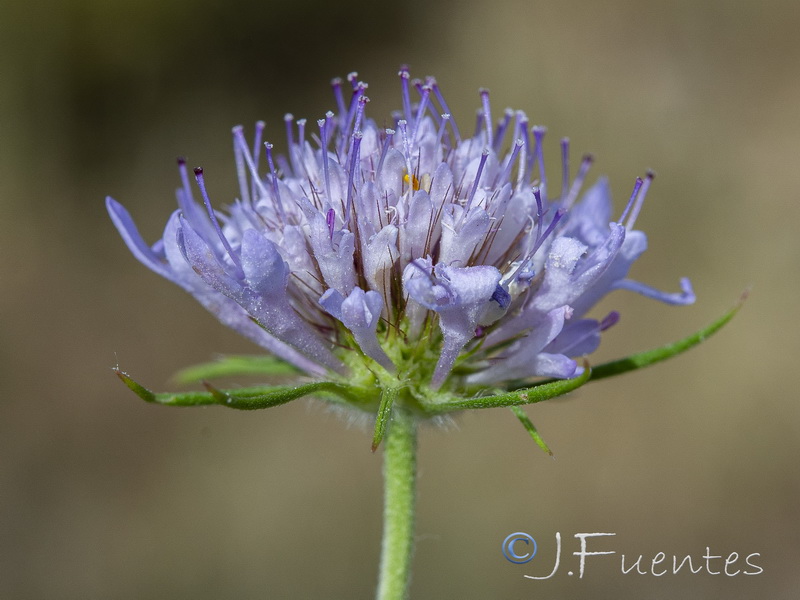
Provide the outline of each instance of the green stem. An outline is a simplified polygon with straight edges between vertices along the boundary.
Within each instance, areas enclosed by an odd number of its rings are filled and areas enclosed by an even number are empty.
[[[413,417],[401,406],[395,405],[384,446],[384,482],[385,490],[382,549],[377,600],[402,600],[407,598],[411,572],[411,561],[413,553],[416,463],[416,424]]]

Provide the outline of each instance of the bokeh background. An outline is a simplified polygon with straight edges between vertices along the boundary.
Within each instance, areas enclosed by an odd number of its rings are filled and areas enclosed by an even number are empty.
[[[380,120],[399,104],[397,66],[408,62],[415,77],[435,73],[462,128],[472,123],[480,86],[490,87],[494,106],[521,108],[550,131],[546,146],[552,169],[558,169],[558,138],[570,135],[575,153],[592,150],[598,158],[594,174],[607,173],[620,211],[634,178],[650,166],[659,173],[638,224],[649,233],[650,249],[635,267],[636,278],[673,291],[680,276],[692,277],[699,300],[693,307],[673,309],[621,292],[606,305],[622,311],[622,322],[608,334],[598,361],[685,336],[727,310],[751,284],[752,296],[734,322],[703,346],[665,365],[584,388],[568,398],[528,410],[555,453],[554,461],[539,451],[508,411],[465,414],[448,430],[425,429],[421,435],[414,598],[796,598],[800,584],[800,408],[797,389],[800,235],[800,12],[794,0],[645,2],[420,0],[397,3],[146,0],[36,0],[26,3],[3,0],[0,4],[0,541],[0,598],[209,598],[370,598],[378,565],[381,505],[380,456],[369,453],[369,433],[309,401],[254,414],[210,409],[169,409],[143,404],[109,370],[117,363],[154,389],[171,389],[170,374],[219,353],[253,353],[256,348],[227,331],[180,290],[142,267],[130,256],[104,213],[103,198],[109,193],[129,207],[148,240],[155,240],[174,205],[176,155],[205,167],[212,196],[219,204],[232,200],[235,186],[229,127],[266,119],[268,136],[283,146],[283,113],[316,119],[334,105],[327,81],[356,69],[370,85],[369,114]],[[760,553],[761,576],[621,574],[618,556],[703,555],[707,547],[716,555]],[[617,537],[594,544],[618,555],[589,558],[585,578],[569,577],[578,532],[616,532]],[[540,555],[526,566],[511,565],[499,552],[504,536],[526,530],[540,541]],[[556,531],[565,538],[561,571],[547,582],[522,578],[551,571]]]

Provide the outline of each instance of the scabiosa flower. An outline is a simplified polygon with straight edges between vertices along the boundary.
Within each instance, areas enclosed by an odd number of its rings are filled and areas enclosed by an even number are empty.
[[[503,383],[540,377],[571,378],[582,371],[575,359],[595,351],[603,331],[618,321],[615,311],[598,320],[585,316],[611,290],[627,289],[670,304],[688,304],[696,299],[686,278],[679,293],[665,293],[626,278],[630,267],[646,248],[646,236],[633,228],[654,176],[637,179],[625,210],[614,220],[608,184],[604,178],[583,191],[593,157],[585,155],[572,178],[568,139],[561,140],[561,180],[555,185],[548,181],[543,156],[544,127],[531,127],[526,113],[507,109],[495,123],[487,89],[480,91],[481,104],[474,135],[463,137],[434,78],[412,81],[406,68],[400,71],[402,110],[393,115],[393,127],[384,129],[365,115],[367,85],[352,75],[332,82],[337,111],[328,113],[311,128],[305,119],[284,118],[289,152],[276,157],[271,143],[262,144],[266,125],[258,122],[252,144],[247,141],[242,127],[233,128],[233,145],[239,183],[238,197],[223,211],[214,208],[207,192],[202,168],[193,170],[198,190],[193,190],[184,159],[179,160],[178,208],[168,220],[162,239],[149,247],[141,238],[128,212],[112,198],[107,198],[108,213],[133,254],[149,268],[184,288],[225,324],[309,375],[360,381],[394,379],[404,382],[412,398],[429,399],[442,392],[504,387]]]
[[[646,236],[634,227],[654,176],[637,177],[625,208],[615,219],[607,181],[602,178],[584,190],[593,157],[584,156],[572,177],[569,140],[561,140],[561,178],[554,184],[547,179],[543,148],[544,128],[531,126],[525,113],[508,109],[495,122],[487,90],[482,90],[475,134],[463,137],[434,78],[412,81],[406,68],[400,71],[402,110],[392,116],[391,128],[383,128],[365,115],[367,86],[354,74],[332,81],[336,108],[313,125],[287,114],[285,124],[288,152],[279,156],[264,139],[265,125],[259,122],[249,143],[241,126],[233,129],[234,155],[239,184],[238,197],[224,210],[213,207],[202,168],[194,169],[194,188],[184,159],[179,159],[178,208],[169,219],[162,238],[151,246],[144,242],[125,207],[108,197],[108,213],[133,254],[146,266],[189,292],[218,319],[310,378],[297,384],[221,390],[204,381],[218,374],[275,373],[275,361],[240,356],[192,369],[194,379],[203,379],[207,392],[153,393],[117,368],[115,373],[142,399],[168,405],[220,404],[239,409],[267,408],[310,394],[376,415],[372,451],[384,440],[385,512],[378,599],[407,598],[413,542],[416,423],[459,410],[508,406],[543,450],[550,451],[520,406],[562,395],[589,381],[630,371],[679,354],[707,338],[731,319],[738,307],[705,328],[681,341],[592,368],[577,361],[597,349],[603,332],[620,320],[616,310],[595,319],[589,312],[609,291],[629,290],[669,304],[689,304],[696,300],[688,280],[681,280],[679,292],[662,292],[627,277],[632,264],[646,249]]]

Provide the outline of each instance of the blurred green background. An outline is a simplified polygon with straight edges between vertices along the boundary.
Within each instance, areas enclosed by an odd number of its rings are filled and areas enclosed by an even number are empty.
[[[638,225],[649,233],[650,249],[635,267],[636,278],[675,291],[680,275],[693,279],[699,302],[690,308],[671,308],[620,292],[605,304],[622,311],[622,321],[607,336],[598,361],[682,337],[724,312],[750,284],[753,296],[733,323],[705,345],[660,367],[590,386],[562,400],[528,409],[557,459],[541,454],[507,410],[465,414],[448,430],[422,431],[414,598],[727,598],[796,598],[800,584],[800,408],[793,378],[798,357],[798,261],[800,257],[800,14],[796,0],[639,2],[411,1],[402,4],[183,0],[3,2],[0,8],[0,389],[0,598],[208,598],[370,598],[378,565],[381,504],[380,456],[369,453],[369,432],[310,401],[255,414],[212,409],[180,410],[144,405],[120,384],[109,368],[117,363],[153,388],[168,389],[172,372],[220,353],[250,353],[256,349],[225,329],[181,291],[132,259],[105,214],[102,198],[109,193],[128,206],[148,240],[156,239],[174,205],[176,155],[205,167],[212,197],[221,204],[234,199],[230,126],[266,119],[268,136],[283,146],[283,113],[316,119],[334,106],[327,81],[356,69],[369,84],[369,114],[379,120],[400,104],[396,68],[408,62],[413,76],[436,75],[462,128],[471,127],[481,85],[491,89],[494,106],[525,109],[534,123],[547,124],[550,168],[558,169],[558,138],[570,135],[575,154],[591,150],[599,158],[593,174],[607,173],[620,211],[634,178],[651,166],[659,173]],[[622,575],[617,556],[589,558],[585,578],[569,577],[578,532],[617,532],[617,537],[590,546],[635,556],[761,553],[762,575]],[[511,565],[499,552],[503,537],[522,530],[539,539],[541,556],[525,566]],[[556,531],[564,536],[564,567],[547,582],[522,578],[550,572]]]

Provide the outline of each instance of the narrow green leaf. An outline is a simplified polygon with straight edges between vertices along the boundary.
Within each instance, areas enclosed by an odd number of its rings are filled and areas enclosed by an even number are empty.
[[[699,344],[718,331],[732,319],[742,306],[748,295],[748,290],[742,294],[738,303],[729,311],[706,327],[678,341],[653,349],[634,354],[624,358],[608,362],[594,367],[591,379],[595,380],[618,375],[633,370],[645,367],[678,355]]]
[[[372,444],[371,448],[372,452],[376,451],[384,437],[387,425],[390,419],[393,405],[399,394],[399,388],[393,387],[383,389],[381,396],[380,406],[376,415],[376,420]]]
[[[519,420],[523,426],[538,446],[549,455],[553,457],[553,453],[538,432],[530,419],[523,409],[518,406],[511,406],[509,408]]]
[[[200,364],[185,368],[174,375],[173,380],[181,384],[199,382],[203,380],[224,377],[247,375],[287,375],[300,373],[294,366],[282,360],[270,355],[258,356],[238,356],[223,356],[214,361]]]
[[[142,399],[148,402],[171,406],[195,406],[216,404],[242,410],[262,409],[280,405],[301,397],[313,394],[332,395],[347,399],[358,399],[361,395],[358,390],[350,386],[332,382],[315,382],[294,386],[264,386],[226,390],[220,390],[205,382],[208,392],[164,393],[155,393],[141,385],[116,367],[114,371],[123,382]]]
[[[591,378],[592,370],[586,362],[583,373],[579,376],[571,379],[554,381],[529,388],[482,397],[455,400],[439,403],[424,402],[420,404],[427,414],[437,414],[449,412],[456,410],[492,408],[522,405],[535,403],[558,397],[576,389],[586,383]]]

